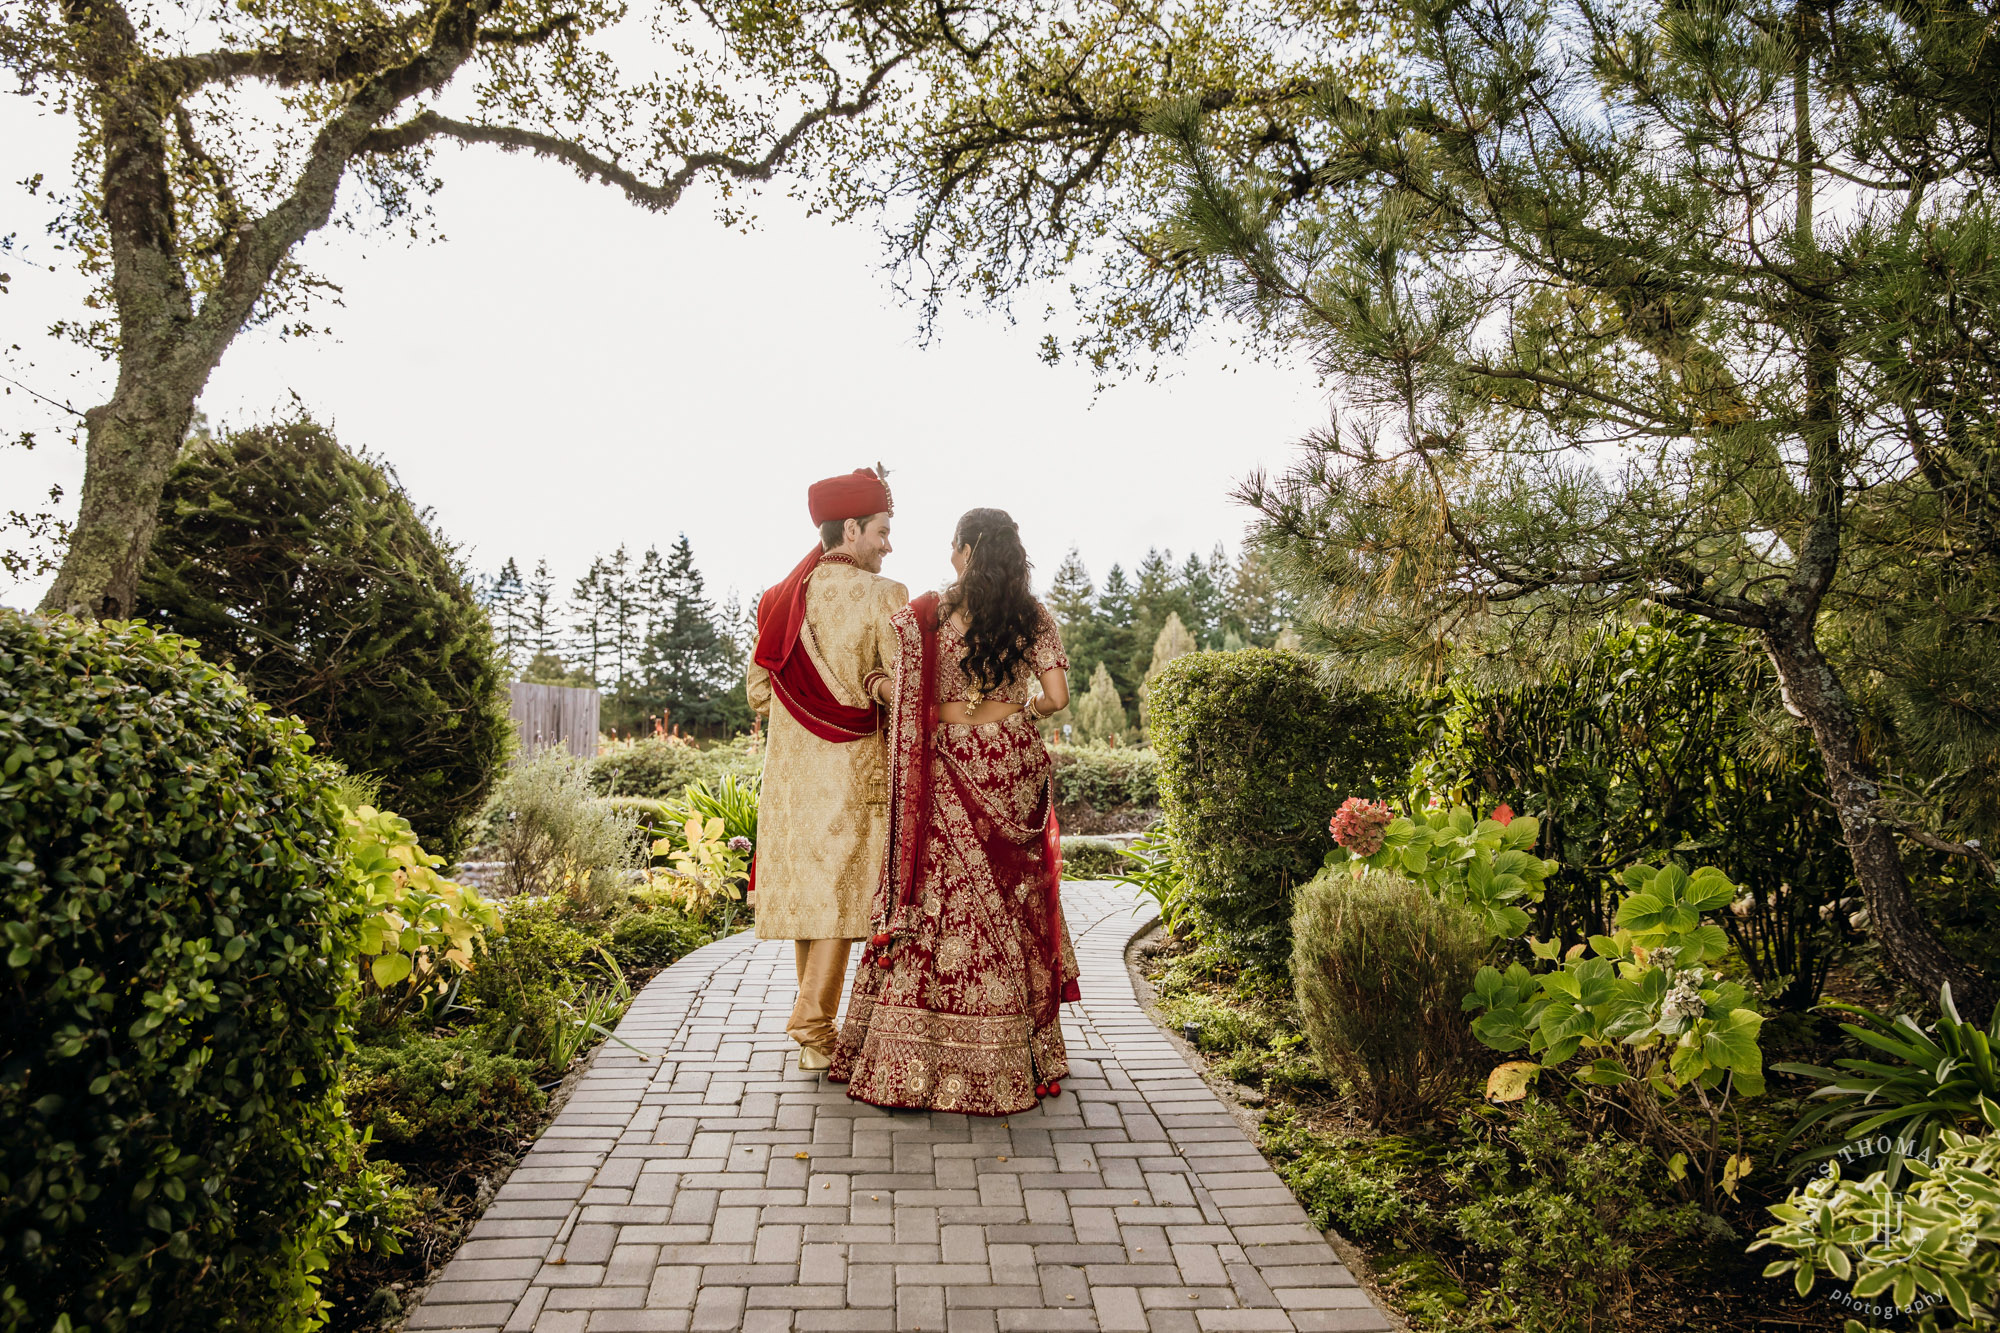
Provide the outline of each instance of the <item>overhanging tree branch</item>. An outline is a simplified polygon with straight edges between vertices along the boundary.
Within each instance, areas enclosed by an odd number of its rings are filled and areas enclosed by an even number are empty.
[[[864,113],[876,104],[887,79],[902,62],[901,56],[873,69],[853,98],[842,99],[836,88],[824,103],[802,113],[759,159],[718,152],[693,152],[683,155],[682,165],[656,184],[572,139],[515,126],[468,122],[427,110],[398,125],[370,132],[361,139],[356,151],[375,154],[401,151],[440,135],[467,143],[495,145],[507,151],[524,151],[569,165],[583,178],[616,187],[635,203],[660,212],[673,207],[693,180],[704,171],[717,171],[744,182],[770,180],[802,138],[817,125],[833,118],[850,118]]]

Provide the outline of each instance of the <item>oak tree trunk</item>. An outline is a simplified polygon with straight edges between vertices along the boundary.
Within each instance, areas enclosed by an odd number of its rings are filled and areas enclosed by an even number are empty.
[[[153,383],[136,392],[121,392],[86,414],[88,460],[77,520],[60,568],[40,607],[44,612],[65,612],[85,618],[126,618],[132,614],[138,583],[155,533],[159,497],[192,419],[196,386],[177,393],[171,384]]]
[[[1942,984],[1951,983],[1955,999],[1975,1014],[1989,1013],[1995,997],[1991,981],[1983,972],[1963,967],[1945,950],[1916,906],[1893,829],[1878,817],[1879,782],[1864,749],[1845,687],[1817,644],[1810,622],[1786,619],[1761,631],[1788,703],[1812,731],[1869,917],[1868,934],[1878,943],[1890,967],[1927,998],[1935,998]]]

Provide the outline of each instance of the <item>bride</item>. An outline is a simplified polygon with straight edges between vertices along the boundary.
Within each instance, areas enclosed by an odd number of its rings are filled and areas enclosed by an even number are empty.
[[[1078,998],[1077,973],[1059,903],[1060,860],[1051,760],[1034,723],[1068,704],[1067,661],[1053,617],[1032,596],[1028,561],[1015,523],[1002,510],[974,509],[961,517],[952,540],[955,581],[943,592],[922,595],[892,619],[899,647],[893,673],[875,673],[865,687],[890,708],[889,849],[874,909],[873,934],[856,975],[829,1077],[849,1084],[849,1096],[875,1105],[1001,1115],[1028,1109],[1040,1096],[1057,1094],[1068,1069],[1058,1017],[1059,1003]]]

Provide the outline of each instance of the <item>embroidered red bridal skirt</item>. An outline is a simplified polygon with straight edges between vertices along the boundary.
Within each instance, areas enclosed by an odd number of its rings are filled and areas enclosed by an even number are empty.
[[[1077,964],[1060,914],[1051,759],[1026,711],[979,726],[937,723],[935,707],[914,707],[917,680],[898,681],[899,706],[892,722],[892,844],[877,905],[878,935],[858,968],[828,1077],[849,1083],[849,1096],[876,1105],[1004,1116],[1034,1106],[1038,1088],[1068,1076],[1068,1066],[1058,1016],[1060,1002],[1077,998]],[[920,671],[918,645],[911,633],[901,660]],[[929,744],[918,763],[914,746]]]

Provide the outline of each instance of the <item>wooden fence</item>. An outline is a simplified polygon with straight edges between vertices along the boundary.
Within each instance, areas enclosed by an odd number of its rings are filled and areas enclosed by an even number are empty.
[[[510,712],[523,754],[559,746],[580,757],[589,758],[597,754],[601,696],[596,689],[521,683],[510,684]]]

